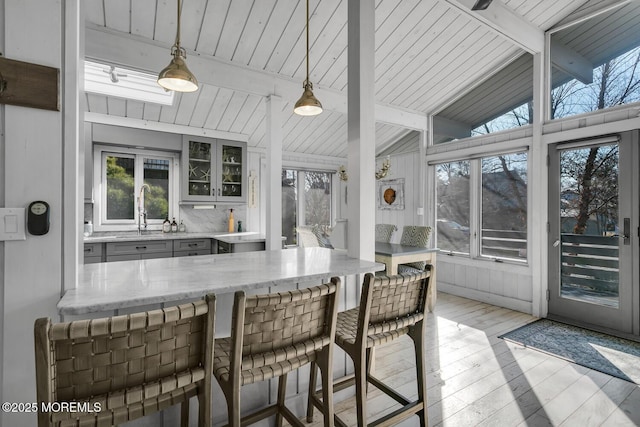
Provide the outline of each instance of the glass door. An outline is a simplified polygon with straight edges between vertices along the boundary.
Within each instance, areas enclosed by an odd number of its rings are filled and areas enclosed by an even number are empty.
[[[550,148],[550,204],[549,316],[587,325],[592,325],[626,333],[632,333],[632,299],[633,277],[631,217],[633,196],[632,189],[632,147],[630,141],[615,137],[598,140],[556,145]]]

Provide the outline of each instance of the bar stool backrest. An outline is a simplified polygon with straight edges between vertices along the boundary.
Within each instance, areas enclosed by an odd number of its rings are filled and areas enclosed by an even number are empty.
[[[205,380],[210,385],[211,369],[213,357],[213,331],[215,319],[215,297],[211,294],[206,299],[168,308],[119,316],[54,324],[47,318],[38,319],[34,327],[36,360],[37,396],[39,402],[61,402],[101,400],[102,410],[111,409],[118,424],[161,409],[157,406],[159,396],[176,391],[176,400],[185,387]],[[167,406],[176,403],[170,398]],[[38,425],[50,425],[43,421]],[[38,414],[43,417],[49,414]]]
[[[358,327],[358,334],[362,340],[366,338],[376,340],[382,339],[379,335],[400,330],[416,323],[424,319],[426,307],[426,299],[428,290],[430,273],[430,265],[423,272],[416,274],[400,274],[393,276],[374,276],[369,273],[365,277],[361,298]],[[396,337],[387,337],[391,339]]]
[[[233,347],[241,345],[243,357],[264,353],[275,353],[275,359],[269,362],[284,360],[293,355],[286,352],[283,348],[294,347],[298,356],[304,353],[309,354],[331,343],[335,333],[335,321],[331,319],[337,314],[336,300],[337,296],[338,279],[333,279],[330,283],[308,288],[279,293],[244,297],[243,292],[237,292],[233,318],[237,319],[232,326],[232,337]],[[243,327],[242,335],[235,333],[234,328]]]

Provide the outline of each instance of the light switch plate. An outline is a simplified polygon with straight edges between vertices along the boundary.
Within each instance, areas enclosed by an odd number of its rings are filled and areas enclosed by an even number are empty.
[[[25,208],[0,208],[0,241],[26,240],[25,223]]]

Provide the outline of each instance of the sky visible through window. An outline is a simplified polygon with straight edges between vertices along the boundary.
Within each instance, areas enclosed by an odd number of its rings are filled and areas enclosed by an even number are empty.
[[[552,90],[551,97],[551,119],[558,119],[640,101],[640,47],[637,47],[613,59],[594,69],[593,76],[593,83],[585,84],[574,79],[564,83]],[[472,130],[472,136],[476,136],[519,127],[531,123],[531,102],[528,102]]]

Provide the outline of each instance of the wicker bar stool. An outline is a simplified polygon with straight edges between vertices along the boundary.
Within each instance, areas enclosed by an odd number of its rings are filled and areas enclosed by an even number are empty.
[[[215,315],[215,295],[209,295],[203,300],[162,309],[112,317],[53,324],[49,318],[36,319],[34,328],[37,390],[37,399],[41,409],[43,404],[56,408],[56,404],[77,403],[73,411],[38,411],[38,427],[105,426],[116,425],[160,411],[174,404],[181,403],[181,426],[188,427],[189,403],[190,397],[197,396],[199,401],[199,426],[211,426],[211,385]]]
[[[222,388],[227,401],[229,425],[235,427],[248,425],[272,415],[276,415],[276,425],[281,426],[284,417],[291,424],[297,426],[305,425],[285,406],[285,391],[288,372],[314,361],[321,368],[325,405],[319,405],[324,414],[324,426],[333,426],[332,376],[333,346],[337,313],[337,298],[340,279],[332,278],[330,283],[314,287],[286,292],[247,297],[242,291],[236,292],[233,310],[231,337],[215,339],[214,375]],[[275,404],[241,418],[240,386],[279,377],[277,400]]]
[[[414,415],[418,415],[422,427],[427,426],[426,375],[423,342],[425,330],[424,322],[430,274],[430,266],[426,266],[425,271],[417,274],[401,274],[394,276],[375,276],[369,273],[365,277],[359,307],[338,313],[336,336],[336,343],[350,356],[354,363],[354,375],[334,383],[334,391],[338,391],[355,384],[356,388],[357,426],[389,426],[394,425]],[[372,352],[375,346],[390,342],[407,333],[413,340],[416,360],[418,399],[412,402],[371,375]],[[366,395],[369,382],[403,406],[397,410],[368,424],[366,418]],[[313,407],[319,405],[318,393],[315,389],[316,368],[312,363],[307,421],[313,422]],[[336,425],[345,426],[347,425],[336,416]]]

